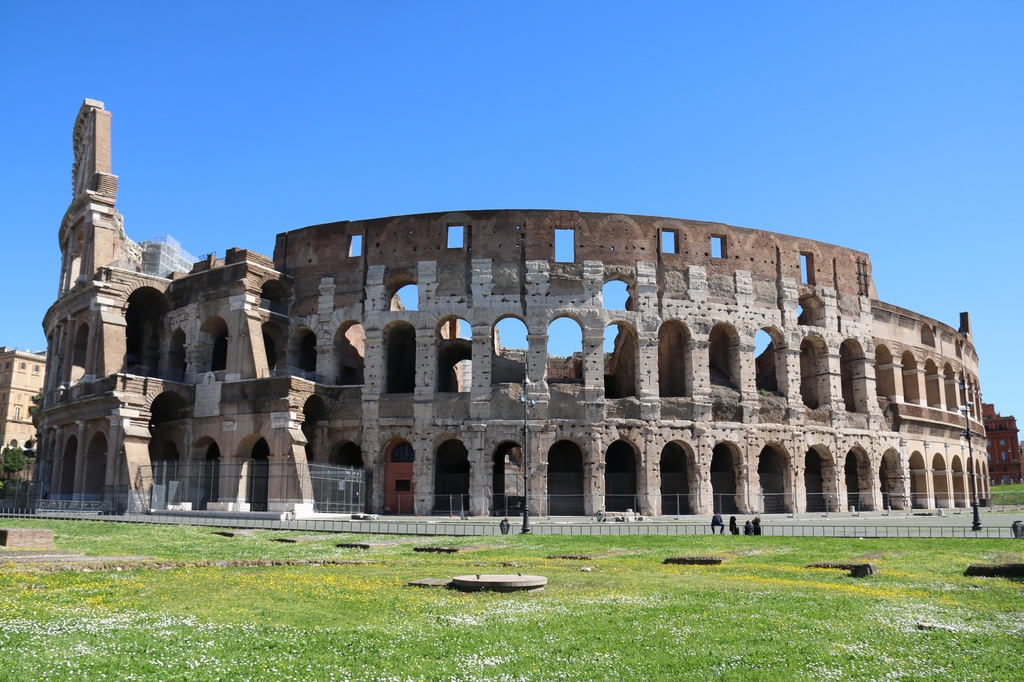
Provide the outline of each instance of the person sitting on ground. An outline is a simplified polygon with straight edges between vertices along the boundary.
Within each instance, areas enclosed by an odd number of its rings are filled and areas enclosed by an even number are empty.
[[[752,522],[753,530],[753,534],[758,536],[762,534],[761,528],[760,521],[759,517],[755,517]]]
[[[711,530],[713,535],[716,528],[720,528],[719,533],[724,535],[724,524],[723,519],[721,513],[715,512],[712,519],[711,524]]]
[[[744,534],[749,536],[754,534],[754,527],[750,519],[745,522],[744,529]]]
[[[729,527],[731,535],[739,535],[739,530],[736,516],[730,516]]]

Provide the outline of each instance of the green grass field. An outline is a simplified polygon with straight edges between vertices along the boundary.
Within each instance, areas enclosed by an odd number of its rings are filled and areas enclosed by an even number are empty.
[[[962,576],[968,563],[1024,560],[1024,542],[1009,540],[889,540],[708,536],[418,538],[378,536],[369,539],[396,543],[371,550],[337,549],[334,543],[358,538],[350,535],[295,545],[269,542],[283,533],[264,530],[250,537],[223,538],[204,528],[103,523],[5,520],[3,525],[52,527],[58,548],[98,555],[144,555],[172,561],[350,558],[374,563],[316,567],[190,568],[41,573],[4,561],[0,576],[0,679],[9,680],[698,680],[1020,680],[1024,675],[1024,581]],[[449,590],[404,587],[410,579],[482,573],[536,573],[550,578],[546,591],[536,594],[463,594]],[[856,559],[874,560],[881,574],[855,580],[839,570],[804,569],[807,563]],[[715,553],[729,558],[719,567],[665,566],[666,556]],[[414,553],[412,547],[426,544],[459,545],[463,550],[451,556]],[[588,560],[558,560],[547,555],[587,554]]]

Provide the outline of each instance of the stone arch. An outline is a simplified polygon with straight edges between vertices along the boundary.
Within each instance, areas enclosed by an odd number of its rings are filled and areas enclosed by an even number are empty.
[[[288,346],[288,359],[290,368],[298,370],[300,375],[315,381],[317,366],[317,337],[314,331],[307,327],[300,327],[290,338]]]
[[[607,279],[602,288],[602,306],[604,310],[625,310],[630,311],[634,310],[633,301],[634,301],[633,290],[631,284],[625,277],[617,276]],[[622,307],[610,307],[609,300],[614,301],[623,300]]]
[[[639,509],[637,494],[637,470],[639,462],[639,452],[634,444],[622,439],[614,441],[605,452],[605,510],[619,512]]]
[[[169,309],[169,304],[163,292],[151,287],[139,287],[128,297],[125,312],[125,345],[126,351],[123,364],[125,372],[142,376],[159,376],[161,353],[164,331],[164,318]]]
[[[825,447],[821,445],[816,445],[809,448],[805,454],[804,477],[805,499],[805,507],[807,512],[815,512],[838,511],[839,503],[836,494],[835,464],[831,452]]]
[[[522,447],[518,442],[507,440],[498,444],[493,453],[492,484],[492,514],[506,516],[510,513],[522,513],[524,494],[523,469],[523,454]]]
[[[939,453],[935,453],[932,458],[932,479],[934,498],[934,506],[937,508],[948,508],[952,507],[947,475],[946,463],[944,457]]]
[[[866,356],[859,341],[848,338],[842,342],[839,348],[841,388],[844,404],[846,411],[864,413],[868,412],[867,369],[867,361]]]
[[[420,294],[418,284],[410,277],[397,277],[392,280],[390,285],[389,308],[392,311],[418,311]]]
[[[584,454],[579,445],[569,440],[557,440],[550,448],[548,452],[547,482],[548,500],[548,512],[550,516],[585,515],[584,496]]]
[[[416,367],[417,345],[415,328],[408,322],[399,321],[388,325],[384,331],[384,350],[387,372],[385,384],[385,392],[389,394],[408,393],[413,393],[416,386]]]
[[[106,475],[108,441],[105,433],[99,431],[92,436],[87,447],[84,462],[85,470],[83,478],[82,499],[89,501],[101,501],[104,496],[104,486]]]
[[[583,334],[584,325],[571,314],[560,314],[553,318],[547,328],[548,336],[546,376],[549,384],[554,383],[571,383],[584,384]],[[572,337],[566,340],[564,350],[572,350],[570,355],[557,355],[553,346],[559,344],[558,339],[564,335]],[[575,325],[570,324],[561,320],[571,320]],[[579,341],[575,341],[577,332]]]
[[[279,279],[269,279],[262,283],[260,293],[260,307],[273,313],[284,315],[288,315],[288,302],[291,296],[289,286],[283,281]]]
[[[210,436],[205,436],[197,440],[193,447],[194,459],[200,460],[195,464],[198,469],[198,475],[195,479],[196,494],[192,496],[194,508],[201,510],[208,508],[208,504],[219,502],[220,492],[220,480],[221,452],[218,442]]]
[[[722,322],[717,324],[712,328],[708,338],[709,372],[710,385],[733,389],[739,393],[742,385],[741,360],[739,351],[740,341],[739,335],[731,324]]]
[[[909,461],[910,475],[910,486],[911,504],[912,508],[929,508],[931,505],[928,496],[928,471],[926,468],[924,457],[920,452],[916,451],[911,454]]]
[[[247,498],[251,511],[267,511],[269,506],[269,481],[271,452],[269,444],[265,438],[259,437],[253,444],[249,454],[251,461],[247,463],[248,467],[247,488]]]
[[[666,515],[679,515],[696,513],[699,507],[697,498],[691,491],[699,491],[699,479],[697,475],[696,459],[692,450],[687,444],[677,441],[669,441],[662,450],[659,463],[661,479],[661,514]]]
[[[335,466],[339,466],[362,469],[365,465],[361,447],[352,441],[345,440],[336,443],[332,445],[328,454],[328,463]]]
[[[491,381],[492,385],[504,383],[520,383],[524,382],[528,351],[526,340],[529,334],[529,330],[526,324],[520,317],[513,315],[504,315],[495,320],[491,330],[492,337],[491,358]],[[522,335],[522,341],[517,340]]]
[[[318,395],[310,395],[305,401],[302,409],[303,421],[301,425],[301,430],[307,441],[304,447],[307,462],[324,461],[326,453],[324,451],[327,440],[327,433],[330,423],[330,417],[327,405],[323,398]]]
[[[72,348],[71,359],[71,373],[70,377],[72,383],[79,381],[86,375],[88,358],[89,344],[89,327],[88,323],[83,322],[76,325],[74,341]]]
[[[807,294],[800,297],[798,303],[798,313],[797,324],[806,326],[825,327],[825,322],[826,312],[824,303],[820,297],[814,294]]]
[[[800,350],[801,373],[800,390],[801,397],[805,406],[811,409],[816,409],[828,407],[830,403],[830,375],[828,367],[828,348],[823,338],[816,336],[807,336],[801,341]]]
[[[184,330],[179,327],[174,330],[171,335],[168,356],[164,376],[166,380],[178,382],[184,382],[187,370],[186,337]]]
[[[955,412],[959,411],[958,389],[955,371],[950,363],[946,362],[943,367],[943,372],[942,381],[944,386],[945,400],[945,406],[948,411]]]
[[[229,332],[227,323],[220,316],[211,316],[204,321],[200,328],[197,344],[197,380],[202,373],[225,371],[227,366]]]
[[[928,358],[925,362],[924,369],[926,392],[926,399],[927,405],[931,407],[942,408],[942,395],[943,391],[940,382],[941,380],[936,363],[932,358]]]
[[[742,458],[738,447],[730,442],[720,442],[713,448],[710,469],[713,499],[713,508],[715,512],[726,514],[740,513],[739,497],[739,486]]]
[[[385,450],[385,465],[384,504],[383,511],[387,514],[416,514],[414,478],[414,470],[415,452],[411,444],[403,439],[397,439],[388,444]]]
[[[952,477],[952,494],[953,502],[952,506],[959,507],[968,507],[966,488],[966,472],[959,455],[953,455],[950,466]]]
[[[870,458],[863,448],[855,446],[848,451],[844,463],[844,475],[847,496],[846,500],[847,508],[851,507],[857,511],[868,510],[873,510],[873,494],[871,490],[870,475],[871,471]]]
[[[60,463],[61,467],[57,493],[57,499],[68,500],[73,498],[76,473],[76,466],[78,443],[78,435],[72,434],[66,437]]]
[[[757,390],[780,396],[784,395],[780,388],[786,384],[786,371],[785,352],[786,348],[785,337],[779,330],[771,326],[767,326],[759,329],[755,337],[760,334],[765,334],[769,341],[763,350],[755,358],[755,386]]]
[[[779,514],[793,511],[792,498],[791,494],[792,488],[790,456],[784,447],[777,443],[768,443],[760,451],[757,470],[760,486],[761,503],[760,507],[763,513]]]
[[[879,482],[883,509],[906,509],[904,500],[907,493],[905,486],[905,477],[901,475],[899,454],[894,448],[890,448],[883,455],[880,461],[879,472]]]
[[[462,515],[468,514],[469,506],[469,491],[471,468],[467,449],[461,440],[452,438],[444,441],[437,449],[435,457],[434,476],[434,512]]]
[[[887,346],[879,344],[875,348],[876,396],[890,400],[899,399],[896,387],[895,366],[893,356],[891,352]]]
[[[919,377],[920,373],[917,368],[917,361],[912,352],[908,350],[902,354],[901,358],[902,370],[903,374],[904,402],[915,404],[920,404],[921,400],[920,381]]]
[[[436,390],[440,393],[465,393],[470,391],[472,384],[472,334],[471,327],[465,319],[455,316],[445,316],[438,325],[437,368]]]
[[[279,368],[283,370],[287,365],[287,346],[285,334],[277,323],[272,320],[262,324],[261,329],[267,364],[268,373],[273,376]]]
[[[658,340],[658,363],[659,395],[663,398],[685,397],[692,395],[692,338],[686,325],[677,320],[668,320],[660,326]]]
[[[605,331],[604,373],[605,397],[610,400],[637,396],[638,334],[631,324],[622,321],[610,324]],[[613,339],[608,339],[608,332],[613,326],[617,330]]]
[[[338,370],[337,385],[362,385],[364,381],[365,353],[365,342],[366,336],[364,327],[358,321],[348,320],[338,327],[334,337],[334,347],[338,362]]]

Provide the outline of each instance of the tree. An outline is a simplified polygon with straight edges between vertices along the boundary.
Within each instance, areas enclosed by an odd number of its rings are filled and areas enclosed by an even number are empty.
[[[24,470],[27,464],[27,460],[21,447],[7,447],[3,452],[3,470],[7,476],[15,474]]]

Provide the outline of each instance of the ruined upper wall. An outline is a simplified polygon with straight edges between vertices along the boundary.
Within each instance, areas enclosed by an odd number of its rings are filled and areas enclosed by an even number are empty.
[[[616,267],[635,267],[637,261],[658,262],[663,270],[683,272],[690,265],[705,266],[709,277],[720,276],[732,277],[737,270],[750,271],[753,280],[777,282],[782,276],[801,282],[801,253],[811,254],[813,262],[811,285],[835,288],[840,298],[866,296],[877,300],[869,256],[863,252],[797,237],[715,223],[646,216],[550,210],[497,210],[422,214],[324,224],[278,234],[274,254],[275,268],[294,277],[297,283],[310,282],[310,291],[295,290],[296,303],[314,295],[320,276],[335,277],[339,295],[361,293],[366,267],[380,264],[388,267],[389,278],[406,277],[413,282],[418,261],[435,261],[439,270],[461,266],[469,269],[472,259],[491,259],[497,268],[504,264],[521,266],[528,260],[555,261],[555,229],[575,230],[575,263],[600,260],[612,274]],[[464,225],[465,235],[463,248],[447,249],[447,227]],[[669,230],[675,234],[676,253],[663,253],[661,234]],[[363,238],[362,255],[349,257],[350,239],[357,234]],[[712,237],[723,237],[724,257],[712,258]]]

